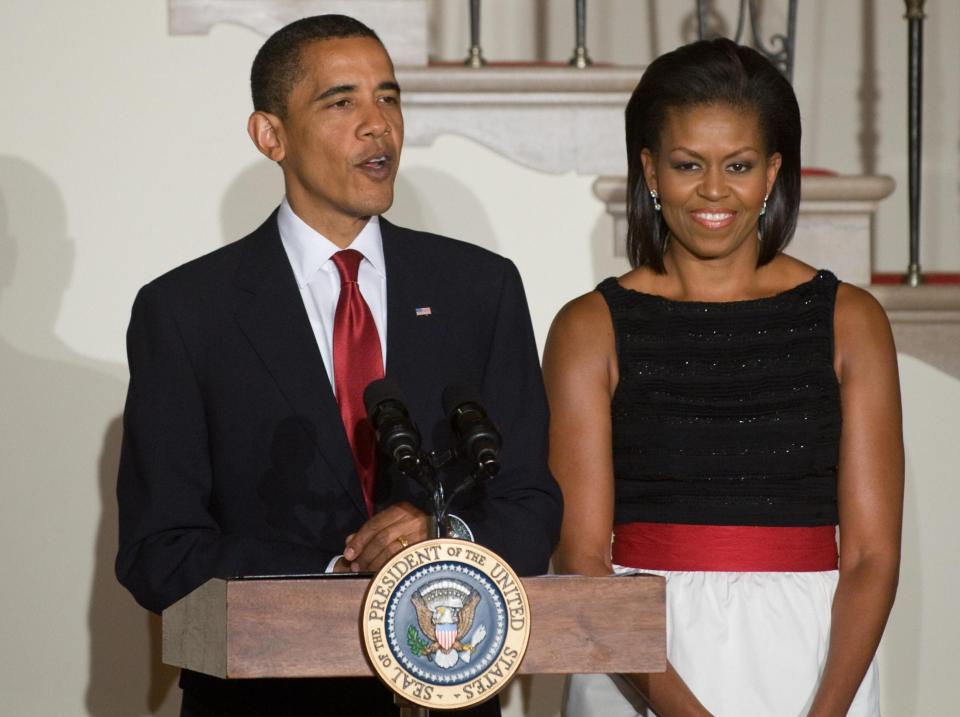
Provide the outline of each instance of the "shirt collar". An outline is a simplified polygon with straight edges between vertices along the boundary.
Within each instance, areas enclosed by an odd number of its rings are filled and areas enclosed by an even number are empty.
[[[342,249],[308,225],[296,215],[285,197],[279,208],[277,220],[282,243],[294,273],[298,285],[301,289],[312,280],[321,269],[332,270],[331,256]],[[348,247],[360,251],[379,276],[385,276],[385,266],[381,234],[378,216],[372,216]]]

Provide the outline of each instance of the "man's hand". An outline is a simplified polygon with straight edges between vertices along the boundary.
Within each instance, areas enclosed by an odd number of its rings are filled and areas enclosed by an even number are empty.
[[[347,537],[343,554],[345,560],[350,563],[350,569],[354,572],[373,572],[379,570],[390,558],[408,545],[425,540],[428,534],[429,519],[427,515],[409,503],[403,502],[391,506],[373,516],[355,533]]]
[[[345,560],[343,557],[339,557],[336,562],[330,571],[334,573],[343,573],[352,572],[349,561]]]

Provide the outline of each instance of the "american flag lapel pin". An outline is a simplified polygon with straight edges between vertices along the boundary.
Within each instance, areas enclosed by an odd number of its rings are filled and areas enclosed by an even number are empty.
[[[432,313],[432,309],[428,305],[423,307],[415,307],[415,315],[418,317],[430,316]]]

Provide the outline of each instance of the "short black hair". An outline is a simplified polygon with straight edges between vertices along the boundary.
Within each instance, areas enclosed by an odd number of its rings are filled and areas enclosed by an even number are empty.
[[[653,205],[643,171],[641,152],[644,148],[657,155],[663,126],[671,109],[726,104],[756,114],[766,154],[781,153],[781,165],[761,221],[762,240],[757,266],[768,263],[786,246],[795,231],[800,199],[800,161],[801,121],[798,103],[790,83],[767,59],[754,49],[738,45],[725,37],[691,43],[658,57],[647,67],[629,101],[625,114],[628,169],[627,190],[627,251],[632,267],[648,265],[658,273],[665,273],[663,258],[670,231]]]
[[[300,19],[281,28],[268,38],[256,55],[251,68],[251,90],[254,109],[274,114],[282,118],[286,116],[287,100],[291,91],[302,77],[304,71],[301,62],[301,53],[305,45],[320,40],[362,37],[369,37],[383,44],[375,31],[361,22],[348,16],[335,14],[325,14]]]

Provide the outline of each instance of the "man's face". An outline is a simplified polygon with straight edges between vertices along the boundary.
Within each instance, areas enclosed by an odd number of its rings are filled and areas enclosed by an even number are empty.
[[[350,243],[370,216],[384,213],[392,205],[394,184],[403,138],[403,121],[400,105],[400,93],[391,61],[381,44],[371,37],[318,40],[302,48],[301,59],[304,74],[288,96],[286,118],[277,121],[277,138],[281,155],[273,157],[282,166],[289,203],[300,218],[342,247]]]

